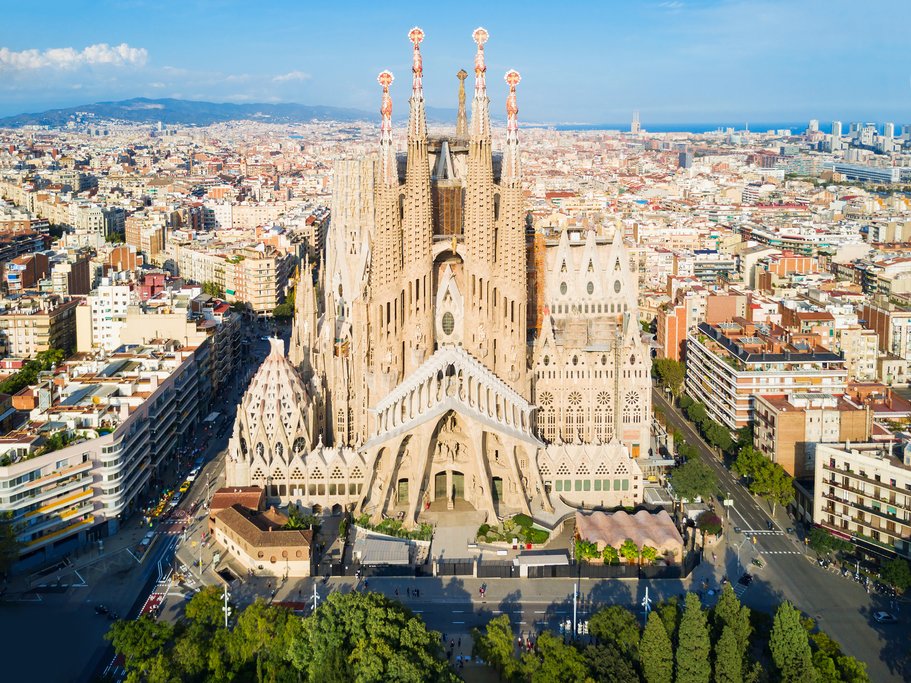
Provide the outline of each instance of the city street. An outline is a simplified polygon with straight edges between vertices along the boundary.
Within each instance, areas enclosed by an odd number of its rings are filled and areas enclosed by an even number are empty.
[[[908,658],[907,644],[911,629],[906,618],[895,624],[876,624],[871,617],[872,613],[890,607],[888,598],[866,592],[859,584],[821,568],[815,563],[815,554],[805,546],[796,535],[787,535],[784,530],[794,524],[780,505],[773,519],[767,506],[753,497],[701,439],[691,424],[667,400],[659,389],[653,389],[654,406],[662,410],[668,423],[692,445],[696,447],[701,458],[717,475],[722,489],[734,502],[726,528],[726,551],[722,559],[727,575],[735,580],[742,573],[737,566],[738,546],[741,566],[749,566],[753,556],[761,556],[766,566],[753,572],[754,583],[742,595],[743,602],[752,608],[767,610],[782,600],[788,600],[819,622],[820,627],[840,643],[846,653],[867,663],[871,681],[907,680],[911,670]],[[747,537],[753,530],[757,531],[755,544]],[[773,532],[767,530],[767,520],[773,522]],[[740,535],[733,531],[735,525],[743,529]]]

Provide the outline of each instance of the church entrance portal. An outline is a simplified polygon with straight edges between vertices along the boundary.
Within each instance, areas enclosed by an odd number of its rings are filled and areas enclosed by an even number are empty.
[[[454,471],[452,474],[452,481],[453,483],[452,488],[453,498],[458,498],[465,499],[465,491],[464,473]]]
[[[445,499],[447,496],[447,472],[443,471],[436,474],[434,482],[434,499]]]

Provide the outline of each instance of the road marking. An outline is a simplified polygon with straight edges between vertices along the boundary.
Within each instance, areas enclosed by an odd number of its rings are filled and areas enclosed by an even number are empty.
[[[457,625],[461,625],[465,623],[464,621],[453,621],[452,624]]]
[[[423,610],[414,610],[414,613],[418,614],[422,614],[423,612]]]
[[[498,610],[495,610],[491,612],[494,614],[502,614],[502,611]]]
[[[525,624],[528,622],[524,621],[519,621],[518,624]]]
[[[456,614],[460,614],[465,612],[464,611],[458,610],[453,610],[452,613]]]
[[[542,614],[546,613],[546,610],[535,610],[534,613],[537,614]]]

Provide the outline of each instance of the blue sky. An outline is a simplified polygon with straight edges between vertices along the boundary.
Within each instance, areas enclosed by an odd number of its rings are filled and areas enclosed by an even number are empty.
[[[405,110],[410,78],[410,47],[405,34],[414,24],[424,28],[425,95],[430,106],[455,107],[458,68],[471,70],[474,48],[470,32],[480,24],[489,30],[488,81],[495,112],[502,109],[506,88],[501,75],[511,67],[523,73],[519,91],[520,120],[544,122],[625,122],[637,108],[644,124],[737,121],[772,122],[837,119],[911,122],[911,0],[680,0],[576,2],[436,2],[312,2],[305,0],[120,0],[18,2],[3,0],[0,24],[0,115],[137,96],[236,101],[288,101],[378,110],[380,100],[376,74],[387,67],[398,77],[392,90],[397,116]]]

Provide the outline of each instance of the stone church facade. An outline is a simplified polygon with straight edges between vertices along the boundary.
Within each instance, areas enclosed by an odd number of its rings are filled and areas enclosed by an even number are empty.
[[[380,73],[382,126],[378,152],[359,159],[339,161],[335,167],[331,217],[323,263],[304,266],[295,291],[295,320],[287,359],[276,345],[244,398],[229,446],[227,485],[264,485],[271,498],[315,508],[345,508],[375,516],[398,515],[410,526],[426,508],[445,509],[463,501],[486,514],[489,522],[520,511],[533,516],[579,506],[634,504],[642,500],[642,475],[635,458],[647,452],[650,436],[650,355],[640,336],[637,318],[637,277],[619,229],[612,237],[564,234],[546,248],[545,313],[541,336],[528,340],[526,215],[521,179],[516,96],[519,73],[507,72],[507,137],[503,153],[492,151],[484,29],[475,30],[474,90],[468,119],[463,71],[459,73],[459,115],[453,136],[428,136],[423,97],[422,30],[412,28],[412,82],[406,151],[397,155],[392,134],[391,73]],[[295,402],[288,428],[283,416]]]

